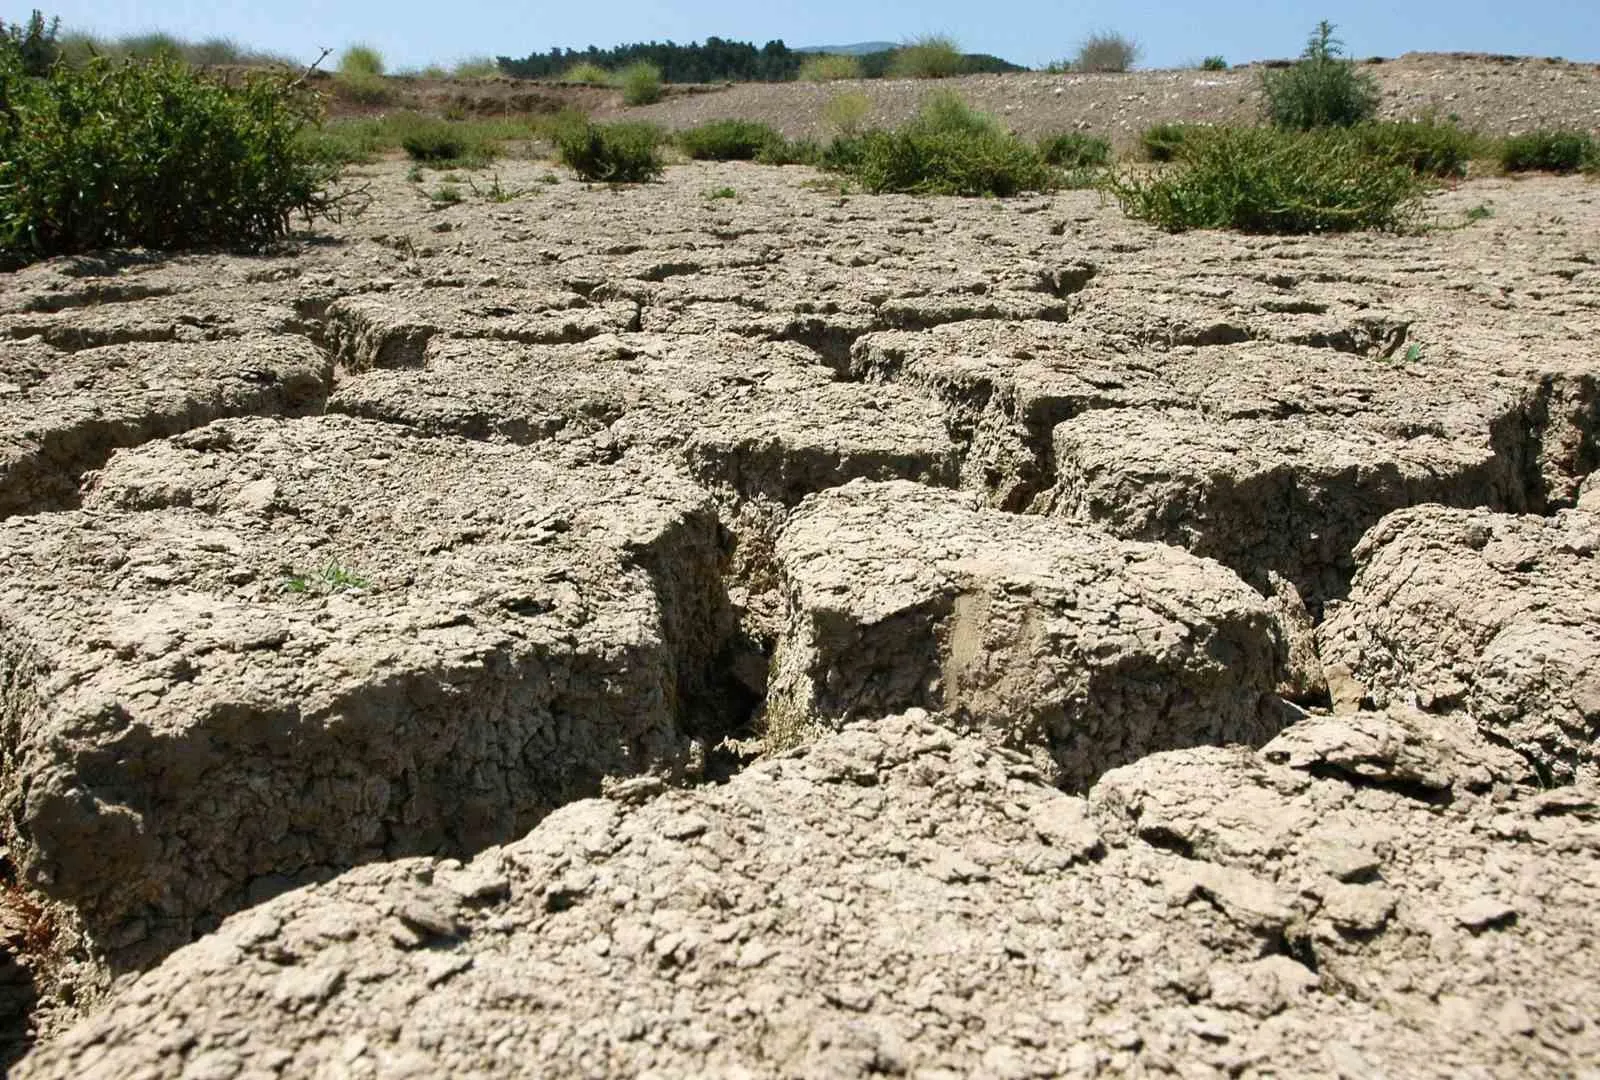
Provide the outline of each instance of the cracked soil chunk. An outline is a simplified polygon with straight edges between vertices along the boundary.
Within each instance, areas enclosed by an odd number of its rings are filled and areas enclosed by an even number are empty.
[[[361,868],[246,911],[118,991],[106,1008],[24,1062],[16,1075],[33,1079],[273,1070],[280,1074],[731,1077],[1004,1076],[1156,1074],[1322,1076],[1358,1062],[1369,1075],[1449,1077],[1474,1069],[1493,1077],[1569,1071],[1599,1052],[1591,911],[1600,898],[1600,843],[1594,802],[1553,805],[1531,788],[1459,793],[1443,806],[1309,772],[1242,749],[1173,751],[1107,775],[1086,803],[1047,786],[1025,758],[911,713],[848,728],[712,787],[569,804],[517,841],[469,861],[413,859]],[[1194,838],[1190,858],[1136,831],[1140,812]],[[1425,756],[1426,736],[1390,737]],[[1458,855],[1463,844],[1482,854],[1470,867]]]
[[[407,852],[468,851],[518,835],[552,807],[597,791],[602,776],[694,768],[693,734],[717,735],[708,668],[728,629],[721,587],[723,536],[707,495],[661,468],[563,468],[535,450],[412,436],[394,427],[331,416],[293,421],[229,421],[113,458],[79,512],[11,519],[0,530],[0,650],[6,670],[1,803],[15,837],[10,854],[28,882],[73,906],[104,946],[135,959],[188,939],[197,922],[296,875]]]
[[[778,541],[777,559],[788,610],[774,663],[768,707],[768,727],[885,715],[912,706],[940,709],[1033,755],[1065,784],[1082,788],[1103,770],[1154,750],[1212,742],[1260,742],[1273,735],[1279,724],[1271,693],[1286,659],[1286,642],[1266,601],[1225,568],[1171,547],[1119,540],[1091,527],[982,509],[968,496],[905,483],[855,482],[810,498],[795,512]]]
[[[1600,777],[1596,740],[1600,730],[1600,515],[1584,510],[1561,511],[1552,517],[1518,516],[1424,505],[1390,515],[1369,532],[1355,552],[1358,569],[1349,601],[1339,604],[1319,631],[1322,655],[1338,703],[1408,701],[1431,711],[1465,710],[1486,735],[1518,751],[1551,782]]]

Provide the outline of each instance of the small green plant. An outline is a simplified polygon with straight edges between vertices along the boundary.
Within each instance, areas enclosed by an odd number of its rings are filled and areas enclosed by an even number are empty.
[[[371,46],[359,44],[346,48],[340,56],[338,63],[338,74],[349,77],[373,77],[385,75],[385,62],[380,52]]]
[[[1418,176],[1446,179],[1465,177],[1470,162],[1480,148],[1480,139],[1450,123],[1441,123],[1428,118],[1420,120],[1363,124],[1352,130],[1357,149],[1364,155],[1389,164],[1405,166]]]
[[[1376,113],[1380,98],[1376,80],[1368,73],[1357,71],[1354,64],[1342,57],[1342,43],[1333,36],[1334,26],[1324,19],[1313,32],[1299,61],[1287,68],[1263,71],[1260,85],[1267,119],[1278,128],[1303,131],[1326,127],[1350,127],[1371,119]]]
[[[1078,132],[1066,132],[1040,138],[1038,146],[1040,154],[1047,163],[1059,167],[1073,169],[1101,166],[1110,163],[1111,147],[1109,141],[1101,137]]]
[[[1593,167],[1600,162],[1600,148],[1593,136],[1585,132],[1554,130],[1540,130],[1507,138],[1501,143],[1498,156],[1501,167],[1508,172],[1539,171],[1570,173]]]
[[[345,568],[331,562],[317,572],[290,572],[283,577],[283,587],[286,592],[303,594],[317,592],[330,594],[350,590],[365,590],[371,587],[369,582]]]
[[[1228,70],[1229,65],[1225,58],[1219,55],[1212,55],[1204,58],[1199,65],[1200,69],[1204,71],[1218,72]]]
[[[1129,71],[1142,51],[1136,42],[1118,33],[1107,31],[1100,31],[1092,34],[1081,43],[1071,64],[1073,71],[1093,73],[1112,73]]]
[[[425,176],[423,168],[420,164],[412,164],[408,169],[406,176],[407,181],[414,184],[421,183]]]
[[[610,86],[612,81],[611,73],[601,66],[591,62],[580,62],[567,69],[561,76],[562,81],[569,83],[599,87]]]
[[[1474,223],[1494,217],[1494,209],[1487,204],[1478,204],[1467,209],[1464,213],[1467,223]]]
[[[8,49],[15,55],[24,75],[36,78],[44,78],[62,54],[60,39],[60,17],[47,21],[39,9],[34,9],[26,23],[8,25],[0,19],[0,48]]]
[[[710,201],[735,199],[737,196],[737,190],[730,186],[725,186],[707,190],[704,194],[705,198]]]
[[[661,99],[663,92],[661,68],[643,60],[622,68],[615,76],[616,82],[622,93],[624,104],[631,106],[648,105]]]
[[[508,203],[531,193],[529,189],[513,188],[507,188],[503,186],[498,171],[492,175],[490,184],[484,188],[480,189],[477,183],[469,176],[467,182],[473,193],[491,203],[500,204]]]
[[[463,201],[464,197],[459,187],[449,183],[442,183],[429,194],[430,201],[439,206],[446,206],[458,204]]]
[[[823,106],[822,115],[824,122],[839,135],[850,137],[858,135],[871,110],[871,102],[866,94],[858,92],[846,92],[833,95]]]
[[[483,79],[494,78],[500,74],[499,67],[496,61],[485,56],[467,58],[456,63],[452,70],[453,77],[459,79]]]
[[[665,168],[660,151],[663,134],[654,125],[634,123],[594,124],[586,121],[556,133],[556,142],[559,159],[585,181],[615,183],[636,183],[656,179]]]
[[[952,38],[942,35],[923,35],[905,43],[896,50],[890,62],[888,72],[890,76],[898,78],[944,78],[957,76],[965,71],[965,60],[958,45]]]
[[[143,247],[172,250],[204,246],[254,247],[286,234],[293,213],[311,216],[335,212],[338,202],[328,191],[338,167],[314,153],[300,137],[319,117],[318,103],[287,75],[251,74],[228,86],[178,62],[119,64],[92,58],[80,68],[57,63],[44,78],[26,77],[17,48],[0,44],[0,261],[15,261],[110,247]]]
[[[1204,136],[1209,129],[1200,125],[1172,123],[1161,123],[1146,129],[1140,136],[1140,148],[1146,160],[1160,163],[1172,161],[1178,157],[1186,143]]]
[[[548,185],[556,185],[561,182],[560,178],[555,172],[547,172],[538,177],[538,182]]]
[[[1377,161],[1358,152],[1349,135],[1341,132],[1284,132],[1269,128],[1217,129],[1202,139],[1189,139],[1181,146],[1177,167],[1152,176],[1130,173],[1110,178],[1106,185],[1128,214],[1173,232],[1197,228],[1232,228],[1247,232],[1296,234],[1362,230],[1406,232],[1419,224],[1424,186],[1408,168]]]
[[[400,133],[400,146],[411,160],[437,166],[480,167],[493,160],[495,153],[493,142],[483,136],[470,125],[441,120],[416,114],[402,114],[391,121]]]
[[[737,119],[722,119],[713,121],[678,132],[677,142],[681,150],[689,157],[696,160],[755,160],[759,157],[782,157],[785,141],[782,135],[767,124]]]
[[[1419,343],[1414,342],[1409,344],[1404,354],[1403,359],[1405,363],[1415,363],[1422,359],[1423,351]]]
[[[952,92],[930,94],[915,117],[896,131],[870,131],[856,137],[835,139],[822,154],[821,166],[847,174],[868,192],[984,196],[1006,196],[1028,190],[1050,190],[1057,184],[1054,172],[1043,160],[1037,149],[1000,128],[991,117],[974,111]]]
[[[863,75],[861,62],[858,57],[841,54],[819,54],[810,57],[801,64],[797,77],[802,81],[823,82],[861,79]]]

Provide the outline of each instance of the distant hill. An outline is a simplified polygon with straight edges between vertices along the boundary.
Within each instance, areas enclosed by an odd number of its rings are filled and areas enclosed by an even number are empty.
[[[853,55],[858,56],[898,49],[898,43],[878,41],[844,45],[812,46],[793,49],[800,53],[821,53],[839,55]]]

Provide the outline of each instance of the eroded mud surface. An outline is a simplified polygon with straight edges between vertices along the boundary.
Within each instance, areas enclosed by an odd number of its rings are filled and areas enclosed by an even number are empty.
[[[22,1072],[38,1076],[472,1073],[1005,1076],[1143,1072],[1437,1075],[1580,1071],[1596,1062],[1593,988],[1600,640],[1592,600],[1600,522],[1588,478],[1600,456],[1600,189],[1585,179],[1472,182],[1433,200],[1442,229],[1418,237],[1163,236],[1082,192],[1005,201],[843,197],[807,186],[807,169],[678,166],[659,184],[612,192],[511,162],[498,179],[519,198],[437,208],[397,164],[372,168],[373,210],[323,239],[264,254],[62,260],[8,276],[0,293],[0,772],[14,997],[48,1036]]]

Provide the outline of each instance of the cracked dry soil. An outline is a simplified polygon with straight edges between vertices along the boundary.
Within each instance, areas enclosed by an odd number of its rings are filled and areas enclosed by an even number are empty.
[[[0,299],[0,822],[4,832],[4,1048],[22,1077],[502,1076],[1579,1076],[1600,1067],[1600,759],[1600,488],[1600,188],[1584,178],[1471,181],[1432,199],[1441,222],[1491,204],[1492,218],[1416,237],[1169,236],[1127,221],[1089,192],[995,201],[838,196],[806,186],[807,169],[694,164],[629,190],[538,182],[545,166],[508,162],[499,179],[522,197],[434,208],[397,162],[368,169],[378,199],[363,218],[258,257],[125,255],[51,261],[5,277]]]

